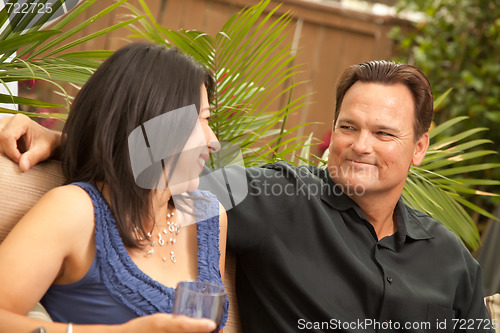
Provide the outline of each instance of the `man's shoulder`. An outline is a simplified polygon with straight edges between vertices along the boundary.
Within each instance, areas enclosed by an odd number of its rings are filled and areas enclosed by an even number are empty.
[[[276,162],[267,164],[262,166],[258,169],[264,172],[268,172],[273,174],[276,176],[305,179],[318,180],[324,180],[327,175],[325,169],[312,165],[295,166],[288,162],[284,161],[278,161]]]
[[[430,241],[438,242],[440,244],[444,246],[451,246],[456,247],[457,250],[464,251],[464,250],[468,252],[466,248],[463,243],[458,236],[449,229],[444,224],[427,214],[417,209],[411,207],[405,204],[405,209],[407,210],[409,219],[408,218],[408,222],[416,225],[430,235]]]

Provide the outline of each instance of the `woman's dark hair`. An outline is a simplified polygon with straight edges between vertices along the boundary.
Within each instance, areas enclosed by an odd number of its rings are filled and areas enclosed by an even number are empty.
[[[73,103],[63,130],[63,142],[62,165],[64,174],[68,183],[80,181],[91,182],[104,182],[109,188],[109,203],[125,245],[129,247],[140,247],[140,243],[136,238],[135,229],[145,238],[147,233],[143,227],[143,219],[152,218],[151,207],[151,195],[154,187],[142,188],[136,185],[131,164],[128,143],[128,137],[133,130],[159,115],[194,104],[199,114],[202,84],[206,86],[210,101],[214,95],[215,81],[209,71],[176,48],[170,48],[148,43],[136,42],[121,48],[102,63],[79,92]],[[162,150],[171,152],[171,162],[174,167],[176,160],[191,133],[198,118],[197,114],[173,112],[161,133],[167,148]]]
[[[414,124],[415,140],[421,137],[424,133],[428,131],[433,118],[433,98],[431,86],[427,78],[421,70],[414,66],[406,64],[398,64],[388,61],[371,61],[349,67],[343,74],[338,83],[336,95],[336,106],[333,125],[336,124],[344,97],[350,87],[358,81],[363,82],[369,82],[385,84],[389,85],[399,83],[404,84],[410,91],[414,100],[415,119]]]

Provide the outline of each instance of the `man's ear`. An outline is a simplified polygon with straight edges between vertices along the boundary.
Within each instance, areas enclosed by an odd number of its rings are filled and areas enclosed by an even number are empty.
[[[429,145],[429,136],[428,132],[426,132],[419,138],[415,145],[415,147],[414,154],[412,160],[412,165],[416,166],[420,165],[424,158],[427,151],[427,149]]]

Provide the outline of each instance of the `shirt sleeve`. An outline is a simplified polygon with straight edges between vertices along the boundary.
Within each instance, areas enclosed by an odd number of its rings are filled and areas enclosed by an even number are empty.
[[[246,168],[246,184],[248,192],[243,199],[228,210],[228,248],[235,253],[240,253],[254,248],[267,237],[280,209],[285,203],[279,203],[281,197],[278,192],[272,193],[272,187],[276,190],[282,186],[282,180],[277,174],[276,170],[261,168]]]
[[[228,217],[228,249],[236,253],[254,247],[266,234],[276,209],[275,201],[280,197],[272,194],[270,188],[277,189],[282,178],[276,175],[279,171],[268,168],[244,168],[235,164],[226,168],[213,170],[206,168],[200,178],[200,189],[207,190],[214,194],[224,207]]]
[[[489,314],[486,307],[482,291],[482,273],[481,268],[475,260],[471,258],[473,262],[473,268],[470,273],[471,280],[470,281],[472,289],[469,295],[465,295],[464,300],[470,297],[470,301],[464,301],[462,305],[464,310],[462,314],[459,314],[459,319],[454,324],[454,332],[495,332],[495,328],[498,324],[490,318]]]

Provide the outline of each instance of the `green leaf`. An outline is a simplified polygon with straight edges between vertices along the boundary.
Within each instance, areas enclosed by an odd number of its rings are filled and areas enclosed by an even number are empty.
[[[440,173],[441,175],[446,176],[468,173],[478,171],[491,169],[500,167],[500,163],[483,163],[485,164],[480,164],[467,166],[451,168],[445,170],[441,170]]]
[[[34,51],[28,48],[25,53],[30,54],[30,58],[34,58],[47,51],[53,48],[77,33],[89,26],[89,25],[105,15],[109,13],[125,2],[127,0],[121,0],[110,6],[101,11],[92,17],[86,20],[77,26],[71,29],[52,41]],[[78,16],[85,12],[96,0],[86,0],[81,4],[74,9],[67,15],[58,23],[54,27],[54,29],[61,29],[66,26]]]
[[[56,58],[67,59],[75,59],[73,58],[82,59],[106,59],[114,53],[114,51],[104,50],[97,50],[95,51],[83,51],[68,53],[58,55]]]
[[[439,134],[455,125],[460,122],[465,121],[463,120],[468,119],[468,117],[462,116],[463,117],[459,117],[453,118],[447,121],[436,127],[432,130],[429,132],[429,136],[431,140],[432,139]]]
[[[49,31],[39,31],[17,36],[4,40],[0,40],[0,49],[4,55],[1,62],[3,62],[9,57],[4,54],[9,54],[9,56],[12,51],[16,51],[20,48],[26,46],[30,44],[38,41],[45,40],[50,37],[60,33],[60,31],[47,30]]]
[[[38,107],[65,107],[65,105],[58,104],[45,102],[32,99],[15,96],[0,93],[0,103],[28,105]]]
[[[120,23],[104,29],[89,35],[81,38],[75,41],[62,46],[48,53],[46,56],[51,56],[58,53],[62,52],[68,49],[86,42],[96,38],[104,35],[110,32],[126,26],[129,24],[134,22],[140,19],[140,17],[134,18]]]
[[[444,159],[433,163],[425,164],[425,170],[433,170],[444,167],[450,165],[456,164],[457,162],[468,161],[466,160],[476,159],[480,157],[489,155],[498,154],[496,151],[488,150],[483,150],[479,151],[461,154],[454,154],[450,157],[446,156],[443,157]]]
[[[15,109],[9,109],[0,107],[0,113],[5,113],[10,114],[14,113],[19,114],[23,114],[28,116],[32,118],[38,118],[53,119],[66,120],[67,118],[67,114],[53,113],[36,113],[24,111],[22,111]]]
[[[13,32],[12,25],[7,23],[8,16],[4,7],[0,12],[0,20],[5,25],[0,36],[0,46],[3,56],[0,66],[0,80],[2,84],[9,82],[28,80],[42,80],[54,86],[57,93],[65,97],[68,105],[63,105],[3,95],[1,100],[8,104],[24,104],[36,107],[68,107],[70,98],[61,84],[63,82],[80,85],[84,83],[97,67],[102,59],[110,55],[110,51],[95,51],[75,52],[57,57],[51,56],[58,52],[100,36],[110,31],[122,27],[141,18],[137,16],[130,20],[103,30],[74,42],[64,45],[65,41],[77,32],[92,25],[94,21],[111,12],[126,2],[126,0],[122,0],[105,9],[76,27],[68,31],[66,27],[82,15],[86,15],[85,11],[97,1],[87,0],[82,3],[58,20],[50,30],[42,30],[42,24],[48,21],[62,3],[57,1],[54,5],[52,13],[47,13],[40,18],[30,15],[21,14],[13,17],[17,30]],[[54,47],[59,47],[55,52],[44,55],[43,60],[35,58],[43,53],[52,52]],[[27,30],[23,30],[30,22],[36,20],[36,24]],[[18,56],[11,60],[7,60],[8,56],[16,51]],[[11,111],[8,107],[3,109],[22,114],[13,106]],[[56,113],[42,116],[61,118]],[[40,0],[39,3],[45,2],[47,0]]]
[[[443,102],[448,96],[449,94],[452,90],[452,88],[449,88],[446,92],[441,95],[435,100],[433,105],[434,109],[435,110],[439,108]]]
[[[475,134],[486,131],[489,129],[487,128],[475,128],[468,130],[450,137],[448,137],[436,143],[431,145],[429,149],[442,149],[454,143],[469,137]]]

